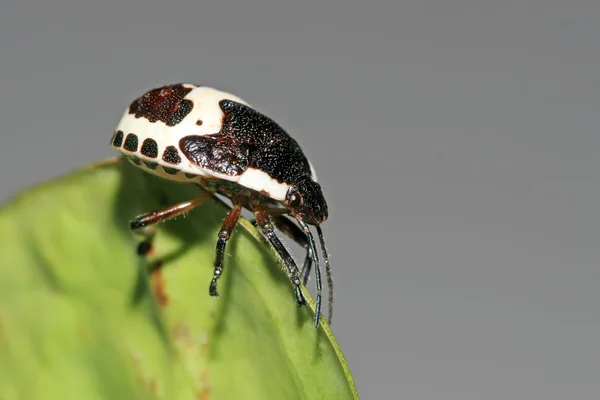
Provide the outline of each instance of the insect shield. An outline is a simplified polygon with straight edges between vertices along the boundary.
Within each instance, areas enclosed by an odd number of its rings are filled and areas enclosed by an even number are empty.
[[[300,288],[301,282],[306,285],[314,263],[317,293],[314,325],[318,326],[321,310],[322,284],[319,254],[311,228],[315,227],[324,261],[329,292],[329,323],[333,312],[333,288],[331,272],[323,235],[320,225],[328,218],[328,208],[313,168],[296,141],[287,134],[275,121],[260,113],[236,96],[212,88],[186,84],[173,84],[151,90],[134,101],[125,111],[112,137],[111,146],[137,166],[150,173],[172,180],[200,185],[206,191],[203,196],[137,217],[130,222],[131,230],[138,230],[173,218],[188,212],[212,195],[218,193],[231,199],[233,205],[223,223],[217,239],[214,273],[208,289],[211,296],[218,296],[217,286],[224,269],[223,263],[226,245],[240,217],[242,208],[250,210],[256,219],[252,223],[259,228],[283,261],[293,284],[297,305],[307,304]],[[307,249],[306,257],[301,271],[275,232],[276,228]],[[145,257],[151,249],[153,236],[149,235],[138,247],[139,254]]]

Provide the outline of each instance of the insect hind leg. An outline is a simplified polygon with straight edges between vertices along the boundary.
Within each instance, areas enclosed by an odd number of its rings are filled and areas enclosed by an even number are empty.
[[[209,191],[194,199],[169,206],[165,208],[153,211],[137,216],[129,222],[131,231],[141,236],[142,240],[137,247],[137,254],[142,257],[146,257],[150,255],[153,249],[153,245],[158,223],[168,221],[192,210],[201,204],[212,195]]]

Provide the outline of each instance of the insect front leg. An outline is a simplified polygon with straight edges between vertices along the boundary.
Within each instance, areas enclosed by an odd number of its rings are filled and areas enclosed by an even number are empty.
[[[270,217],[276,227],[287,236],[301,246],[307,251],[303,266],[300,275],[302,278],[303,286],[307,284],[310,274],[313,262],[318,266],[318,258],[316,255],[316,249],[314,240],[310,234],[305,232],[306,226],[302,228],[294,223],[286,214],[273,213],[269,211]],[[321,229],[317,228],[322,247],[323,253],[325,257],[326,275],[327,281],[329,288],[329,303],[328,322],[331,323],[333,311],[333,285],[327,252],[324,246]],[[322,288],[321,281],[321,274],[318,267],[316,271],[317,285],[317,300],[316,302],[318,309],[315,316],[320,315],[321,303],[321,292]],[[253,225],[257,226],[257,220],[252,220]],[[316,326],[318,316],[315,321]]]
[[[303,285],[307,285],[312,267],[312,250],[309,245],[308,238],[300,227],[299,227],[291,220],[284,215],[279,215],[270,213],[273,222],[276,227],[289,238],[305,249],[307,251],[303,265],[300,273]],[[251,222],[255,227],[259,227],[255,218]]]
[[[226,217],[219,232],[219,236],[216,247],[216,256],[214,266],[214,273],[209,288],[209,295],[218,297],[217,284],[218,280],[221,276],[223,271],[223,264],[226,245],[238,221],[241,214],[242,207],[241,203],[235,203],[233,207],[229,212]]]
[[[301,285],[298,268],[292,257],[275,233],[274,225],[272,224],[271,219],[267,211],[261,210],[259,209],[254,212],[255,217],[258,225],[272,246],[281,258],[287,269],[291,280],[294,286],[294,290],[297,304],[300,306],[308,304],[302,293],[300,286]]]
[[[312,250],[307,235],[290,219],[284,215],[277,216],[273,216],[272,219],[276,227],[287,236],[307,251],[303,265],[300,273],[303,285],[307,285],[311,270],[313,257]],[[256,226],[256,220],[252,221]]]

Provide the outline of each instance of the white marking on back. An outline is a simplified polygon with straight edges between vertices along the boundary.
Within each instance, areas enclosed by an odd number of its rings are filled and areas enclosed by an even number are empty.
[[[130,132],[138,136],[138,150],[130,153],[122,148],[115,148],[120,152],[127,155],[134,155],[143,160],[156,162],[160,165],[171,168],[175,168],[183,172],[203,176],[209,176],[236,182],[240,176],[226,176],[212,172],[190,162],[179,150],[179,142],[181,138],[193,135],[203,136],[218,133],[222,128],[223,113],[218,103],[225,99],[232,100],[248,106],[249,104],[237,96],[213,88],[188,84],[183,84],[184,87],[193,88],[184,98],[193,102],[193,109],[180,123],[172,127],[167,126],[163,121],[150,122],[144,118],[135,118],[134,114],[129,114],[129,106],[125,111],[116,129],[122,131],[125,138]],[[178,165],[173,165],[162,161],[162,155],[167,146],[173,146],[177,149],[182,162]],[[155,140],[158,146],[158,158],[150,158],[141,154],[142,143],[148,138]],[[168,179],[178,179],[173,176],[162,174],[159,170],[158,174]],[[196,125],[197,120],[202,120],[202,125]]]
[[[278,181],[270,176],[266,173],[260,170],[252,168],[249,168],[241,174],[237,183],[240,185],[259,192],[266,192],[270,198],[281,201],[285,199],[290,186],[287,184],[278,182]]]
[[[309,160],[309,164],[311,173],[311,179],[315,182],[317,182],[317,178],[316,171],[313,166],[311,162]]]

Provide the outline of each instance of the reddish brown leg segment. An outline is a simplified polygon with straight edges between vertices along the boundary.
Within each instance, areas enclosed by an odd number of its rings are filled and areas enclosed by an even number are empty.
[[[160,210],[153,211],[136,217],[131,222],[129,227],[133,230],[140,229],[161,222],[169,220],[188,212],[200,205],[213,194],[209,192],[207,192],[202,195],[192,200],[179,203]]]
[[[150,227],[160,222],[163,222],[174,218],[190,211],[201,204],[213,194],[209,192],[207,192],[192,200],[180,203],[158,210],[137,216],[130,223],[130,229],[133,231],[143,233],[144,228]],[[145,234],[145,239],[138,245],[138,255],[145,256],[152,250],[152,243],[154,236],[154,231],[150,231]]]

